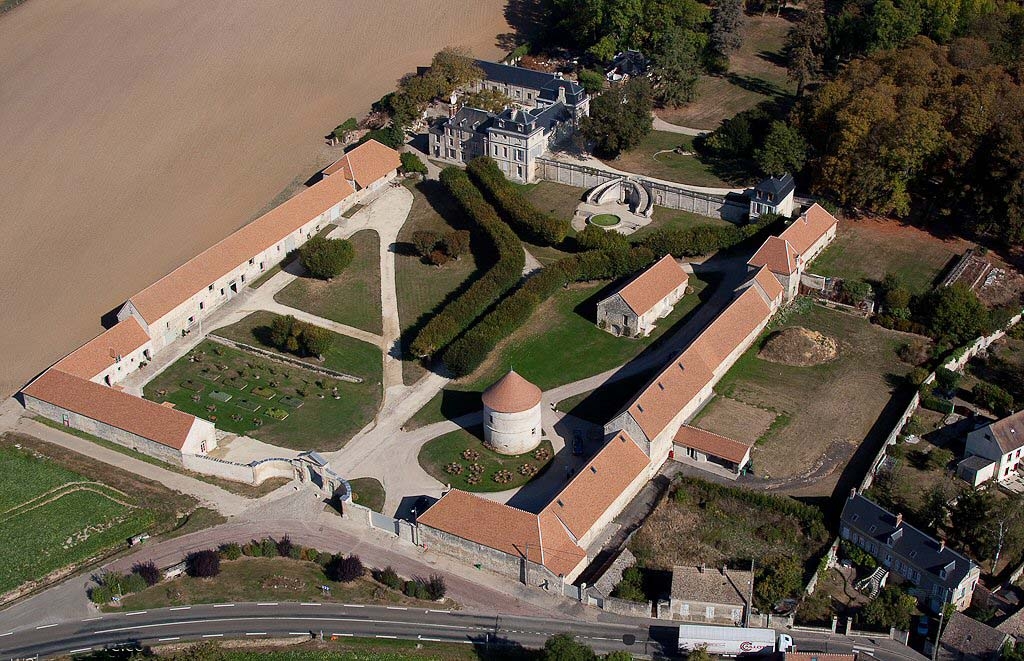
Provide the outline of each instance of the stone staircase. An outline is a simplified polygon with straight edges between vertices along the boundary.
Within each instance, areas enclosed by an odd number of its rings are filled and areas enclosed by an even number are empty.
[[[859,591],[873,599],[877,596],[881,589],[884,586],[888,576],[888,570],[881,566],[878,566],[871,575],[859,581],[855,586]]]

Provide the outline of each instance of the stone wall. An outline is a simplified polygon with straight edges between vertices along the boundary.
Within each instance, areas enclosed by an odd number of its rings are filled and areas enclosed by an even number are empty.
[[[417,524],[417,530],[420,545],[425,549],[440,552],[478,569],[486,569],[531,586],[557,590],[562,581],[541,565],[532,562],[526,563],[523,557],[515,556],[475,543],[422,524]]]

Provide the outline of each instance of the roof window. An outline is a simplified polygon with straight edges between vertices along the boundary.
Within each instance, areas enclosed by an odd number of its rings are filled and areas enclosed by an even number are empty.
[[[590,466],[590,469],[592,473],[596,474],[597,472],[597,470],[595,466]]]

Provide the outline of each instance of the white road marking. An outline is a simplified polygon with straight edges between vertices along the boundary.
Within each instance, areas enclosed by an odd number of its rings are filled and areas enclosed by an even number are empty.
[[[297,636],[310,636],[309,632],[289,632],[289,635]]]
[[[354,604],[343,604],[344,607],[349,608],[362,608],[366,607],[364,605]]]
[[[85,622],[100,620],[101,618],[102,620],[102,616],[98,616],[96,617],[87,618],[80,621]]]
[[[386,609],[391,610],[398,610],[405,611],[409,609],[407,607],[403,607],[387,606]]]
[[[416,637],[420,640],[424,641],[433,642],[442,642],[441,639],[437,638],[431,638],[420,636]]]
[[[428,609],[426,612],[444,614],[449,614],[452,612],[449,610],[438,610]]]
[[[138,615],[145,614],[149,611],[137,611],[133,612],[129,612],[123,614],[126,616],[133,616]]]
[[[393,635],[383,635],[377,634],[379,635],[375,635],[375,638],[390,639],[397,639],[397,636]]]
[[[319,606],[322,604],[315,602],[303,602],[299,604],[302,606]]]
[[[191,609],[191,606],[178,606],[180,607],[175,607],[169,608],[169,611],[176,611],[187,610]]]
[[[263,602],[255,604],[258,606],[278,606],[278,602]]]
[[[232,603],[230,604],[216,604],[212,606],[215,608],[217,608],[232,607],[236,605]]]
[[[86,648],[82,648],[69,651],[67,654],[73,654],[90,651],[92,650],[91,646]]]
[[[347,637],[352,637],[355,635],[351,633],[333,633],[330,635],[334,636]]]
[[[0,634],[0,637],[3,637],[13,635],[14,631],[11,631],[6,633]]]
[[[248,632],[244,634],[247,636],[260,636],[269,635],[265,632]]]
[[[201,636],[204,638],[223,637],[223,634],[205,634]]]
[[[180,637],[168,637],[166,638],[160,638],[159,637],[158,642],[167,642],[171,641],[180,640]]]
[[[37,630],[49,628],[53,627],[58,626],[58,623],[51,623],[53,624],[42,625],[35,627]]]

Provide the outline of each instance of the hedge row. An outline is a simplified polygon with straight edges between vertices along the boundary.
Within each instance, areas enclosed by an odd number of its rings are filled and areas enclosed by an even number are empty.
[[[683,229],[666,228],[653,231],[639,241],[639,245],[647,247],[658,255],[671,254],[676,257],[699,256],[731,247],[755,236],[778,222],[779,216],[767,214],[760,217],[756,222],[744,225],[700,225]]]
[[[497,254],[497,258],[491,268],[462,294],[445,305],[420,331],[410,344],[410,349],[415,356],[428,357],[447,345],[460,334],[481,314],[515,285],[521,277],[525,262],[524,251],[519,239],[507,224],[502,221],[462,170],[455,167],[447,167],[440,175],[441,182],[469,216],[493,244]]]
[[[496,306],[493,310],[448,347],[443,356],[446,367],[456,376],[468,375],[480,365],[495,345],[525,323],[541,303],[551,297],[560,288],[571,282],[600,279],[612,279],[624,276],[644,268],[655,260],[655,254],[647,248],[637,247],[590,251],[562,259],[532,277],[522,286]]]
[[[470,161],[467,168],[469,175],[508,222],[525,240],[544,245],[554,245],[560,243],[565,237],[570,227],[568,220],[560,220],[535,208],[506,177],[499,168],[497,163],[489,157],[483,156]]]

